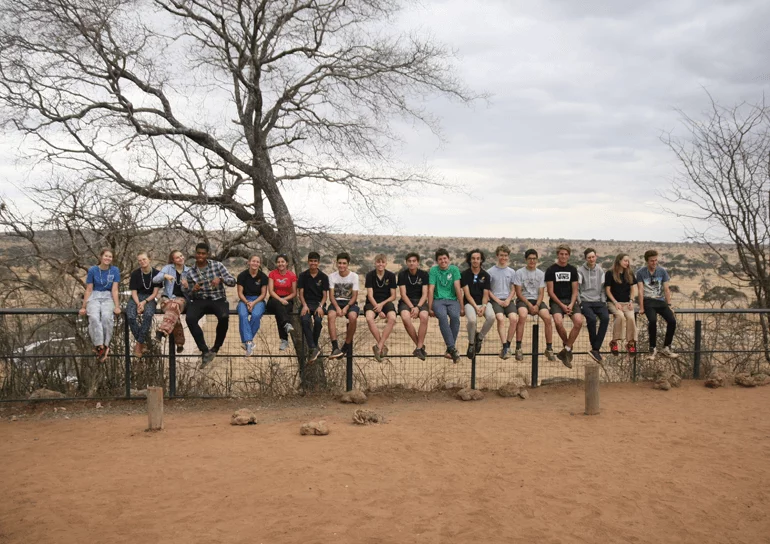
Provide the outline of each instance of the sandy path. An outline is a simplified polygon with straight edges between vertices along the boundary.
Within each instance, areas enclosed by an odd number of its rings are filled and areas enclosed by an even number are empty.
[[[582,390],[571,387],[537,389],[528,402],[492,396],[479,403],[463,403],[441,396],[406,400],[378,396],[368,405],[389,417],[386,425],[361,428],[348,424],[351,407],[313,399],[294,407],[260,409],[261,425],[230,428],[228,406],[201,411],[170,410],[162,434],[143,433],[146,416],[108,414],[98,417],[0,422],[3,494],[0,498],[0,542],[111,542],[225,543],[498,542],[770,542],[770,417],[770,388],[707,390],[699,383],[686,383],[684,388],[666,393],[650,390],[648,385],[619,384],[603,387],[603,415],[590,418],[582,416]],[[328,437],[302,437],[297,433],[300,422],[323,415],[333,430]]]

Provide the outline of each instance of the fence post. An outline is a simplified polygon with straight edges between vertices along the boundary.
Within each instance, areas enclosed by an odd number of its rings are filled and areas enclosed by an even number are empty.
[[[169,398],[174,398],[176,394],[176,348],[174,334],[168,334],[169,365],[169,381],[168,390]]]
[[[531,373],[531,387],[538,387],[539,375],[538,377],[539,371],[538,359],[539,353],[539,325],[537,320],[532,327],[532,350]]]
[[[353,387],[353,344],[351,344],[349,350],[346,350],[346,391],[352,391]]]
[[[471,360],[471,374],[470,385],[471,389],[476,389],[476,358],[477,356],[474,350],[474,354]]]
[[[130,340],[129,332],[130,333],[129,323],[124,310],[123,314],[124,330],[124,348],[125,370],[125,395],[127,399],[130,399],[131,393],[130,394],[131,384],[131,363]]]
[[[702,323],[700,319],[696,316],[695,324],[694,341],[694,356],[693,379],[700,379],[701,350],[702,328]]]

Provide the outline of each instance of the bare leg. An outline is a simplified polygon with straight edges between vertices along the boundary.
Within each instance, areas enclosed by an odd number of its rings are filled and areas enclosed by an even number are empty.
[[[366,312],[366,319],[368,327],[371,333],[376,341],[377,345],[380,346],[381,338],[380,332],[376,324],[376,316],[374,312],[370,310]]]
[[[417,345],[418,343],[418,335],[415,329],[411,319],[411,313],[407,310],[401,311],[402,322],[407,333],[413,342]]]
[[[559,336],[565,345],[568,345],[568,336],[566,330],[564,326],[563,321],[564,316],[560,313],[553,314],[553,318],[556,330]]]
[[[545,309],[540,309],[539,314],[544,324],[544,331],[546,343],[551,344],[553,341],[553,326],[552,319],[551,315],[549,311]]]
[[[330,310],[327,315],[328,324],[329,332],[329,336],[332,341],[337,341],[337,332],[336,319],[337,315],[336,310]]]
[[[572,347],[579,334],[584,322],[583,314],[573,314],[572,319],[573,326],[566,343],[567,346]]]
[[[387,340],[394,328],[396,323],[396,316],[395,312],[388,312],[386,326],[382,332],[380,341],[379,342],[381,350],[384,347]]]
[[[510,343],[516,334],[518,321],[518,317],[516,313],[512,313],[508,315],[509,324],[506,342]]]
[[[516,333],[516,338],[517,342],[522,341],[524,335],[527,317],[529,313],[527,308],[519,308],[518,313],[519,317],[518,322]]]
[[[429,313],[426,311],[421,311],[419,315],[420,323],[419,329],[417,337],[417,348],[423,348],[427,332],[429,320]]]
[[[346,343],[352,345],[355,333],[357,328],[357,324],[358,314],[354,312],[348,312],[348,321],[346,335]]]
[[[502,343],[506,342],[505,318],[504,313],[497,313],[495,317],[497,322],[497,328],[500,339]]]

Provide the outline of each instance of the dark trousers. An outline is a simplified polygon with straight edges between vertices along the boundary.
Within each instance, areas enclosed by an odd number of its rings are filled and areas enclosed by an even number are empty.
[[[666,302],[654,299],[644,299],[644,312],[648,321],[648,332],[650,349],[651,351],[656,347],[657,339],[657,319],[658,313],[667,322],[667,328],[664,341],[664,347],[668,347],[672,344],[676,329],[676,319],[672,310]]]
[[[582,312],[585,317],[591,346],[593,350],[600,351],[605,338],[609,323],[609,313],[606,303],[600,302],[586,302],[581,304],[581,308]],[[598,332],[596,325],[598,318],[599,323]]]
[[[317,347],[323,324],[323,317],[318,315],[316,311],[319,305],[318,303],[307,302],[307,305],[310,311],[309,313],[301,317],[303,333],[308,346],[311,350]]]
[[[229,306],[226,299],[219,299],[215,300],[205,299],[196,299],[191,301],[187,309],[186,321],[190,332],[193,337],[198,348],[201,352],[206,353],[209,349],[205,341],[203,332],[198,322],[203,315],[214,315],[217,319],[216,336],[214,345],[211,350],[217,351],[223,345],[229,326]]]
[[[129,327],[137,342],[143,344],[146,342],[147,335],[152,325],[156,309],[156,300],[145,304],[144,312],[140,317],[138,314],[138,307],[132,296],[126,306],[126,318],[128,319]],[[151,295],[147,294],[138,294],[140,302],[145,300]]]
[[[284,306],[276,298],[270,298],[267,303],[266,308],[266,314],[274,315],[276,320],[279,336],[281,340],[288,340],[288,334],[285,329],[285,325],[290,322],[289,313],[293,308],[293,304],[290,300],[289,304]]]

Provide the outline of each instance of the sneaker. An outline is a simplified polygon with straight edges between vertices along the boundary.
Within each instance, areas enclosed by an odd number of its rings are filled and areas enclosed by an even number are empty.
[[[518,361],[523,361],[524,357],[523,355],[523,351],[521,348],[517,348],[515,351],[515,359]]]
[[[452,359],[452,354],[451,356],[450,350],[448,347],[444,355],[444,358],[448,359]]]
[[[160,342],[161,341],[167,336],[162,332],[163,331],[157,330],[155,336],[156,340]]]
[[[372,348],[375,360],[378,362],[382,362],[382,358],[378,345],[374,345]]]
[[[658,353],[657,349],[655,348],[653,348],[651,352],[648,354],[647,359],[650,361],[655,361],[657,357]]]
[[[252,341],[246,343],[246,353],[248,357],[252,356],[254,349],[254,345]]]
[[[243,342],[241,346],[244,351],[248,350],[247,349],[247,342]]]
[[[289,343],[287,339],[282,339],[280,342],[279,349],[280,351],[284,351],[289,347]]]
[[[509,351],[509,347],[503,346],[500,353],[499,357],[504,360],[508,359],[510,356]]]
[[[309,363],[313,363],[317,360],[321,353],[320,348],[316,347],[311,350],[309,357]]]
[[[216,352],[212,351],[208,351],[204,353],[203,353],[201,362],[199,366],[200,370],[204,368],[215,359],[216,355]]]
[[[176,346],[176,352],[178,353],[182,353],[184,350],[184,345],[180,345],[182,344]]]
[[[452,347],[453,348],[450,348],[448,352],[454,364],[458,363],[460,359],[460,357],[459,353],[456,348]]]
[[[589,355],[596,363],[601,362],[601,356],[598,350],[593,350],[593,349],[589,351]]]
[[[661,354],[665,357],[673,359],[677,359],[679,358],[679,354],[677,354],[671,350],[670,346],[666,346],[661,350]]]
[[[423,346],[420,350],[422,355],[421,360],[425,361],[427,357],[427,353],[425,347]]]
[[[557,359],[552,349],[546,349],[544,353],[548,361],[553,362]]]
[[[564,347],[557,355],[557,357],[562,363],[566,367],[571,369],[572,365],[571,358],[572,360],[572,355],[571,351],[567,351]]]
[[[382,347],[381,353],[381,357],[384,358],[388,355],[388,348],[386,345]]]
[[[610,350],[612,355],[614,356],[618,356],[619,354],[619,350],[618,343],[615,339],[610,342]]]
[[[416,348],[413,352],[413,356],[414,356],[423,361],[425,360],[425,357],[421,348]]]
[[[572,350],[568,350],[567,353],[567,358],[568,368],[572,368],[572,363],[574,356],[574,351]]]
[[[343,352],[339,348],[335,348],[331,353],[328,358],[331,359],[337,359],[342,357],[343,356]]]
[[[635,356],[637,352],[635,341],[629,341],[627,344],[627,351],[629,355]]]
[[[478,335],[477,334],[475,341],[475,346],[474,346],[476,355],[481,354],[483,341],[483,338]]]
[[[474,358],[476,353],[475,350],[475,341],[474,343],[470,343],[466,352],[466,357],[470,359]]]
[[[294,331],[294,328],[291,323],[286,323],[285,328],[286,333],[290,333]]]

